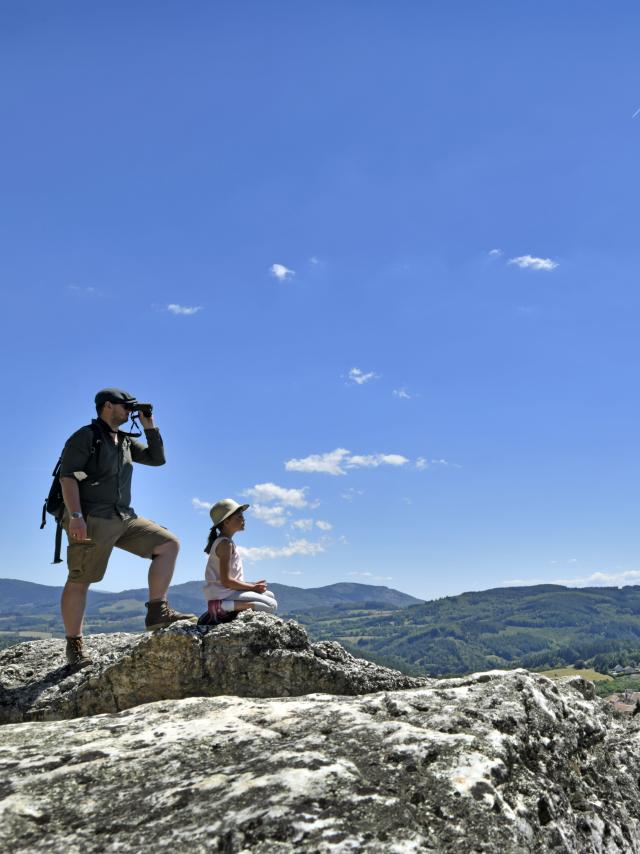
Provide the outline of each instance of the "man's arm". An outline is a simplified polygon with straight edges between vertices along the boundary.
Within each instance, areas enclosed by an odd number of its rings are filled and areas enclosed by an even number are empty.
[[[82,516],[78,518],[73,518],[70,514],[82,512],[78,483],[74,477],[61,477],[60,482],[64,503],[70,515],[68,532],[71,539],[76,542],[88,541],[86,522]]]
[[[90,429],[82,428],[69,438],[63,450],[61,459],[60,482],[64,502],[69,514],[82,512],[78,482],[73,472],[83,472],[92,454],[92,434]],[[75,542],[87,541],[87,531],[85,519],[81,517],[76,519],[70,517],[68,531],[70,539]]]
[[[152,417],[148,418],[140,413],[139,419],[144,430],[147,441],[147,447],[134,440],[131,440],[130,450],[132,459],[134,462],[152,466],[160,466],[166,463],[162,438],[158,429],[155,425]]]

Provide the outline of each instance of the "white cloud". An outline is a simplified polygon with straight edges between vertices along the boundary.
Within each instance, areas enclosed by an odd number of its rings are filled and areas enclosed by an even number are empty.
[[[203,501],[196,497],[192,498],[192,505],[194,509],[201,510],[205,510],[209,511],[213,505],[213,504],[209,502]]]
[[[281,574],[284,575],[294,576],[298,576],[302,575],[302,572],[298,570],[289,571],[285,570],[281,570]]]
[[[640,577],[640,570],[625,570],[627,571],[609,572],[595,572],[587,576],[570,578],[558,579],[550,583],[561,584],[567,586],[623,586],[626,584],[636,583]]]
[[[357,497],[362,495],[365,493],[361,490],[359,490],[352,488],[350,488],[341,494],[341,498],[346,501],[351,502]]]
[[[623,586],[627,584],[637,584],[640,579],[640,570],[628,570],[613,572],[595,572],[582,577],[558,578],[553,580],[536,578],[530,579],[512,579],[501,582],[503,586],[530,586],[542,584],[554,584],[579,587],[590,586]]]
[[[415,468],[419,470],[445,468],[452,468],[459,469],[463,467],[459,464],[448,461],[445,459],[430,459],[423,457],[418,457],[415,463]]]
[[[73,284],[67,286],[68,290],[76,294],[78,294],[94,296],[98,294],[98,292],[96,288],[92,286],[80,286]]]
[[[182,306],[178,304],[169,304],[166,310],[175,315],[181,315],[188,316],[193,315],[197,313],[202,310],[202,306],[196,306],[192,307]]]
[[[259,547],[246,547],[238,546],[238,551],[241,557],[246,560],[252,562],[268,559],[281,558],[287,558],[295,556],[314,556],[325,551],[325,544],[317,542],[310,542],[304,539],[290,541],[286,546],[280,547],[273,547],[269,546]]]
[[[496,258],[500,257],[504,254],[502,250],[498,248],[493,248],[495,249],[491,249],[488,253],[489,257]]]
[[[285,509],[282,505],[267,506],[256,503],[251,506],[250,511],[255,517],[273,527],[281,527],[285,525],[287,521]]]
[[[351,572],[347,574],[351,577],[364,578],[373,581],[392,581],[392,576],[386,576],[376,575],[370,572]]]
[[[346,461],[347,468],[353,468],[364,467],[368,468],[383,465],[402,466],[409,462],[407,458],[398,454],[371,454],[369,455],[354,455],[349,457]]]
[[[296,520],[291,523],[292,527],[298,529],[298,530],[309,531],[315,526],[323,531],[328,531],[332,530],[333,526],[331,523],[321,520],[314,521],[312,518],[302,518]]]
[[[338,448],[331,452],[320,454],[313,454],[305,458],[299,459],[292,459],[285,462],[285,470],[292,471],[323,473],[334,475],[342,475],[347,474],[342,467],[343,460],[349,455],[349,451],[342,448]]]
[[[338,448],[333,451],[322,454],[313,454],[303,459],[292,459],[285,462],[286,470],[329,474],[334,475],[344,475],[348,472],[344,469],[362,468],[374,468],[383,465],[402,466],[409,462],[407,458],[398,454],[351,455],[347,449]]]
[[[307,506],[306,491],[306,487],[299,489],[281,487],[272,483],[262,483],[245,490],[244,495],[251,497],[255,503],[262,504],[269,503],[275,501],[285,506],[300,508]]]
[[[508,264],[515,264],[521,268],[528,268],[538,270],[550,271],[554,269],[558,266],[558,263],[549,258],[544,258],[534,257],[530,255],[524,255],[509,260]]]
[[[318,265],[320,262],[317,256],[311,256],[311,259],[310,257],[309,262],[313,265]]]
[[[360,385],[362,385],[374,379],[378,378],[378,375],[374,372],[363,372],[360,368],[354,367],[349,370],[348,379],[354,383]]]
[[[406,388],[393,389],[393,395],[401,399],[410,399],[411,397]]]
[[[275,277],[280,281],[284,281],[291,278],[295,275],[295,271],[292,270],[281,264],[275,263],[270,267],[270,274]]]

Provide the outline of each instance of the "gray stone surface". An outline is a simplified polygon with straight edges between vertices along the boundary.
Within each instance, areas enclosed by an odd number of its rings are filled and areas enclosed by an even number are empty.
[[[96,663],[73,675],[66,665],[64,640],[47,640],[24,643],[0,652],[0,723],[30,720],[55,720],[123,710],[147,702],[196,696],[233,695],[247,697],[294,696],[317,692],[348,695],[413,687],[428,683],[351,656],[336,642],[310,643],[305,630],[297,623],[254,612],[244,612],[234,622],[206,629],[184,622],[151,634],[109,634],[89,636],[84,643]]]
[[[224,696],[160,701],[117,713],[63,721],[10,724],[0,729],[0,803],[3,846],[13,854],[171,851],[282,854],[353,852],[403,854],[412,852],[518,854],[549,852],[576,854],[636,854],[640,851],[640,739],[636,723],[618,719],[581,679],[562,685],[524,671],[489,673],[435,683],[420,688],[353,697],[319,695],[263,699]],[[186,658],[192,641],[184,639]]]

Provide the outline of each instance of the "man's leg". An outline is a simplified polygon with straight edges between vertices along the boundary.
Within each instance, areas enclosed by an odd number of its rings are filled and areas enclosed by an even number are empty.
[[[81,636],[86,605],[87,594],[90,584],[89,582],[73,581],[67,580],[62,592],[61,601],[61,611],[66,637],[76,637]]]
[[[179,542],[175,540],[168,540],[161,545],[154,547],[151,564],[148,571],[149,601],[165,599],[172,578],[179,549]]]
[[[122,524],[119,519],[105,519],[88,516],[87,521],[87,540],[83,542],[69,542],[67,553],[68,577],[61,598],[61,609],[66,637],[66,658],[73,671],[91,664],[91,658],[84,652],[82,633],[88,588],[90,584],[100,581],[104,575],[113,545],[119,534]],[[64,514],[63,525],[68,533],[68,513]]]
[[[166,598],[169,585],[171,581],[179,548],[179,541],[169,530],[141,517],[127,520],[125,530],[116,543],[117,547],[121,548],[141,557],[151,557],[151,563],[148,574],[149,596],[145,626],[148,631],[162,628],[180,620],[197,621],[196,614],[183,614],[169,607]]]

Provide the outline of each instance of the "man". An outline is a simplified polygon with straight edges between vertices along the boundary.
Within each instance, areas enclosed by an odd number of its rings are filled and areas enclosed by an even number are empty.
[[[151,414],[151,407],[139,404],[135,397],[120,389],[108,388],[97,392],[95,399],[97,417],[90,426],[81,427],[66,442],[61,458],[60,481],[65,507],[63,522],[69,541],[67,552],[68,578],[62,593],[61,608],[67,642],[66,653],[69,665],[75,670],[91,664],[91,659],[83,649],[82,628],[89,584],[102,580],[113,546],[152,560],[148,575],[149,595],[145,625],[147,630],[165,627],[179,620],[196,621],[195,615],[181,614],[169,607],[166,597],[179,549],[179,542],[171,532],[149,520],[137,516],[131,506],[131,485],[133,462],[154,466],[164,465],[165,459],[162,439]],[[136,410],[145,433],[147,446],[141,444],[119,429]]]

